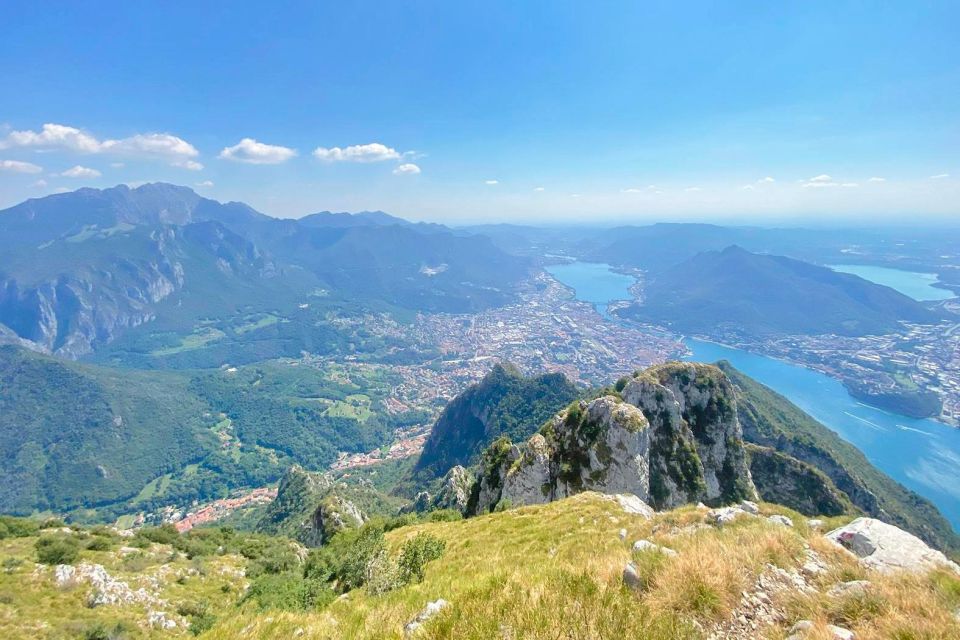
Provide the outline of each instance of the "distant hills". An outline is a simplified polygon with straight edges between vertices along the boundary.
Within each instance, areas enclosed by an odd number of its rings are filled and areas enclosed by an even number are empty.
[[[336,309],[341,303],[373,309],[390,306],[417,311],[474,311],[512,300],[512,285],[527,273],[528,260],[504,253],[483,236],[453,232],[440,225],[414,224],[381,212],[315,214],[298,221],[271,218],[240,202],[221,203],[202,197],[185,187],[159,183],[132,188],[86,189],[26,201],[0,213],[0,342],[17,343],[73,359],[101,348],[132,328],[147,325],[190,334],[199,322],[258,312],[291,312],[319,291],[325,298],[311,303]]]
[[[261,486],[277,480],[294,462],[319,470],[334,462],[339,451],[369,451],[389,441],[394,428],[425,419],[420,413],[388,415],[379,403],[398,380],[382,370],[353,376],[276,361],[266,361],[247,367],[201,371],[147,371],[106,367],[67,361],[8,345],[0,345],[0,513],[68,512],[83,519],[86,509],[99,508],[101,519],[133,510],[222,498],[235,488]],[[361,393],[371,410],[359,413],[341,410]]]
[[[899,321],[936,322],[940,315],[899,292],[852,275],[785,257],[752,253],[738,246],[731,246],[719,251],[707,251],[652,275],[646,286],[642,303],[634,304],[620,311],[624,316],[648,322],[667,325],[679,332],[716,334],[723,331],[750,336],[781,334],[822,334],[859,335],[888,333],[898,329]]]

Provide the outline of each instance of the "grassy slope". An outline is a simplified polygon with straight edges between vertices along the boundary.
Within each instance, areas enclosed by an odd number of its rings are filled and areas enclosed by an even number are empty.
[[[738,371],[727,362],[720,362],[719,366],[739,389],[738,405],[745,439],[764,446],[770,446],[814,465],[831,477],[837,486],[849,496],[856,506],[873,515],[909,530],[933,545],[956,554],[960,552],[960,538],[932,503],[904,487],[874,467],[858,449],[812,418],[782,396]]]
[[[868,576],[847,553],[836,549],[808,529],[801,515],[767,504],[763,511],[790,514],[799,525],[794,529],[776,526],[763,519],[744,519],[721,530],[709,526],[687,534],[672,529],[703,520],[703,512],[690,507],[657,515],[652,521],[625,514],[616,503],[590,492],[565,500],[455,522],[431,523],[398,529],[387,535],[391,545],[398,546],[417,532],[426,531],[446,541],[444,556],[428,565],[424,581],[377,597],[358,590],[315,613],[255,612],[249,609],[224,620],[202,637],[211,640],[246,638],[401,638],[403,628],[428,602],[442,597],[452,604],[428,623],[418,638],[596,638],[639,637],[654,639],[700,637],[693,620],[707,627],[724,623],[739,604],[742,590],[749,590],[768,563],[794,571],[803,563],[805,546],[812,546],[827,562],[829,571],[815,581],[816,593],[773,595],[774,601],[787,616],[768,636],[781,639],[796,620],[809,618],[821,625],[842,622],[863,638],[898,637],[954,637],[960,630],[952,610],[960,604],[960,580],[939,573],[919,578]],[[622,588],[621,571],[631,557],[630,544],[646,537],[680,552],[674,560],[643,553],[633,556],[650,582],[649,590],[639,595]],[[838,581],[867,577],[874,582],[878,595],[865,607],[841,607],[822,593]],[[624,542],[617,535],[622,527],[629,532]]]

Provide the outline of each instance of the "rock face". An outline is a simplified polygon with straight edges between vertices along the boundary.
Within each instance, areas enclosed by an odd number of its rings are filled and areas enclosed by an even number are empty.
[[[931,548],[915,536],[892,525],[871,518],[861,517],[845,526],[834,530],[826,534],[827,538],[839,544],[860,558],[861,563],[870,568],[883,572],[905,571],[918,572],[926,571],[938,567],[949,567],[960,575],[960,566],[946,558],[944,554]]]
[[[699,500],[718,505],[757,497],[751,480],[738,420],[733,389],[719,369],[706,365],[671,363],[640,373],[623,386],[622,399],[611,395],[577,403],[562,411],[525,443],[517,447],[504,438],[494,443],[481,458],[481,476],[473,490],[468,513],[482,513],[499,508],[547,502],[588,490],[609,494],[630,494],[661,509]]]
[[[727,503],[757,496],[747,463],[737,411],[734,389],[723,373],[714,366],[690,363],[668,363],[645,370],[625,386],[622,393],[625,400],[641,409],[651,424],[651,502],[658,508],[668,508],[688,502]]]
[[[486,453],[483,461],[485,472],[480,480],[474,512],[487,512],[501,503],[505,506],[545,503],[587,490],[610,494],[633,494],[645,501],[649,495],[649,433],[647,420],[638,409],[612,396],[604,396],[589,402],[581,401],[555,416],[541,432],[532,436],[521,448],[503,439],[495,443]]]

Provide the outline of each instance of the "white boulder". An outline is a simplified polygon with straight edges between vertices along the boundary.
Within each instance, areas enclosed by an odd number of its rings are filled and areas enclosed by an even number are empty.
[[[946,558],[944,554],[931,548],[917,537],[899,528],[872,518],[861,517],[842,527],[827,533],[826,537],[840,545],[860,558],[860,562],[870,568],[887,573],[902,570],[916,572],[922,572],[938,567],[948,567],[960,574],[960,566]]]

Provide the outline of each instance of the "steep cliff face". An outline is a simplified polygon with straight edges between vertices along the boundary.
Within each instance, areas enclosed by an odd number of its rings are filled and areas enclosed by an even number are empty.
[[[727,503],[752,497],[754,492],[743,446],[743,437],[737,414],[735,391],[725,375],[714,366],[694,363],[668,363],[645,370],[625,386],[622,393],[625,400],[639,407],[653,424],[654,439],[651,465],[661,473],[656,473],[651,496],[657,508],[667,508],[686,502],[701,500],[710,503]]]
[[[611,494],[633,494],[660,509],[702,500],[716,505],[756,497],[743,446],[732,388],[718,369],[706,365],[672,364],[644,371],[625,386],[622,399],[610,395],[574,404],[555,416],[541,431],[519,447],[501,438],[486,451],[481,461],[481,474],[472,494],[469,512],[480,513],[503,507],[548,502],[588,490]]]
[[[256,278],[270,275],[271,266],[250,243],[216,222],[203,222],[182,227],[124,228],[105,234],[89,230],[89,237],[56,241],[42,250],[50,259],[44,270],[31,270],[13,261],[10,273],[0,272],[0,323],[8,328],[7,337],[15,336],[33,349],[69,358],[77,358],[114,339],[121,331],[153,320],[157,312],[157,305],[189,284],[203,284],[242,276]]]

